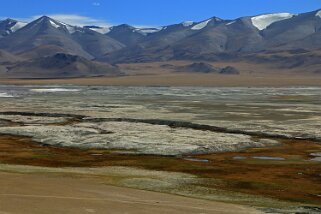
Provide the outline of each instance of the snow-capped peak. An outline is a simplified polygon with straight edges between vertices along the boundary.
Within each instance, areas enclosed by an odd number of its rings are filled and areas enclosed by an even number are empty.
[[[314,15],[321,18],[321,10],[320,10]]]
[[[277,13],[273,14],[268,14],[257,16],[251,18],[252,23],[257,29],[261,30],[265,29],[272,24],[279,21],[292,18],[294,15],[295,14],[285,13]]]
[[[73,26],[57,20],[51,18],[46,16],[43,16],[39,18],[35,24],[38,24],[43,22],[44,21],[48,21],[51,26],[58,29],[64,29],[68,31],[71,34],[76,33],[74,32],[78,31],[82,32],[82,28],[81,27]]]
[[[97,32],[99,32],[105,34],[110,33],[108,32],[113,32],[120,29],[121,30],[130,31],[134,33],[138,33],[142,35],[146,36],[150,34],[158,32],[166,28],[164,27],[137,27],[125,24],[123,24],[119,25],[110,27],[106,27],[90,26],[85,26],[85,28],[88,28]]]
[[[187,27],[192,25],[195,23],[192,21],[187,21],[180,23],[185,27]]]
[[[60,21],[57,21],[58,23],[66,28],[70,34],[72,34],[77,31],[77,29],[80,27],[72,26],[70,25]]]
[[[50,24],[54,27],[57,28],[63,28],[67,29],[67,31],[71,34],[73,34],[77,29],[77,27],[66,24],[60,21],[55,20],[51,19],[49,19]]]
[[[206,27],[208,24],[212,19],[208,19],[208,20],[202,22],[195,25],[190,29],[194,30],[200,30]]]
[[[50,17],[46,16],[43,16],[39,18],[40,19],[35,20],[36,24],[37,24],[41,23],[45,21],[52,20]]]
[[[10,29],[13,33],[14,32],[18,30],[28,24],[24,22],[17,21]]]
[[[1,21],[0,22],[6,29],[6,33],[9,34],[10,34],[18,30],[26,25],[27,25],[27,23],[18,21],[8,18],[8,19]]]
[[[149,34],[155,33],[160,31],[164,29],[165,28],[161,27],[159,28],[135,28],[134,31],[135,32],[139,33],[145,36]]]

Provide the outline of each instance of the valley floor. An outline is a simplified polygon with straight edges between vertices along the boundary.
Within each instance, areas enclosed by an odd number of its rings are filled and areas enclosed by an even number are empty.
[[[83,78],[61,79],[0,79],[0,84],[29,85],[50,85],[58,84],[89,85],[93,86],[97,85],[102,86],[204,86],[209,87],[213,86],[222,87],[280,87],[303,86],[321,86],[321,77],[317,75],[298,76],[278,75],[229,75],[207,74],[192,74],[186,73],[182,74],[168,73],[163,74],[146,74],[126,76],[116,77],[103,77]]]
[[[304,87],[300,88],[247,88],[163,87],[35,86],[13,86],[1,85],[0,90],[0,213],[62,213],[102,213],[109,209],[113,209],[108,213],[158,213],[225,213],[257,213],[261,211],[286,214],[293,213],[320,213],[321,193],[320,171],[321,141],[320,123],[321,113],[320,104],[321,88]],[[183,198],[174,195],[189,197]]]
[[[222,68],[228,66],[232,66],[236,68],[240,71],[240,75],[225,75],[214,73],[190,72],[177,72],[170,68],[166,68],[166,65],[177,67],[190,65],[193,61],[170,61],[166,62],[139,63],[131,64],[121,64],[117,66],[127,75],[123,76],[105,77],[53,79],[7,79],[0,77],[0,84],[37,85],[60,84],[64,84],[100,86],[191,86],[222,87],[280,87],[303,86],[321,86],[321,75],[310,71],[317,68],[283,69],[274,68],[272,64],[261,64],[245,62],[216,62],[210,63],[212,66]]]

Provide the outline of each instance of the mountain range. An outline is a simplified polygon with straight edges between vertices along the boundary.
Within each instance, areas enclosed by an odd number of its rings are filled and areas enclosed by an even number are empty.
[[[200,22],[187,21],[180,23],[166,26],[151,28],[140,28],[124,24],[112,27],[92,26],[73,26],[46,16],[41,17],[29,23],[22,22],[11,19],[0,21],[0,76],[12,75],[19,72],[19,76],[24,77],[29,75],[21,75],[27,68],[34,67],[54,59],[60,61],[67,60],[56,68],[49,68],[55,70],[59,69],[75,71],[75,76],[68,73],[66,77],[78,76],[79,66],[71,66],[67,63],[81,62],[95,71],[91,73],[82,67],[81,76],[104,75],[101,71],[101,66],[106,66],[106,75],[117,74],[114,64],[148,62],[158,62],[176,60],[203,61],[249,61],[259,63],[271,63],[280,68],[294,68],[302,66],[312,66],[315,73],[319,73],[319,64],[321,64],[321,9],[311,12],[296,14],[284,13],[266,14],[255,16],[241,17],[234,20],[227,20],[216,17],[212,17]],[[54,78],[52,71],[50,75],[39,75],[45,78]],[[57,76],[63,78],[64,71]],[[72,56],[77,56],[76,60],[71,60]],[[60,67],[66,64],[66,67]]]

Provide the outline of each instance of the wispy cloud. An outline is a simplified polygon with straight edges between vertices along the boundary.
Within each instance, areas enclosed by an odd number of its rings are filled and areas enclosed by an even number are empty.
[[[91,17],[74,14],[47,14],[45,15],[54,19],[65,23],[68,24],[76,26],[90,26],[92,25],[104,27],[109,27],[114,26],[119,24],[117,23],[111,23],[105,20]],[[11,18],[13,19],[24,22],[30,22],[35,20],[39,18],[44,15],[33,15],[35,16],[27,17],[15,17]],[[140,28],[158,28],[158,26],[140,25],[131,25]],[[1,20],[5,18],[0,17],[0,21]]]
[[[94,25],[106,27],[112,26],[112,24],[104,20],[100,19],[98,19],[86,16],[83,16],[75,14],[47,14],[47,16],[48,16],[59,21],[72,25],[81,26],[90,25]],[[37,19],[43,15],[36,15],[34,16],[33,16],[25,18],[14,18],[14,19],[26,22],[29,22],[34,20]]]
[[[98,2],[93,2],[92,5],[95,6],[100,6],[100,3]]]

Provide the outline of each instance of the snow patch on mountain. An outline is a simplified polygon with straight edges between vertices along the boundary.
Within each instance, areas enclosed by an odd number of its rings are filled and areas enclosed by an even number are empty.
[[[229,25],[231,25],[237,22],[235,21],[233,21],[226,24],[228,26]]]
[[[1,25],[6,29],[3,29],[6,33],[8,35],[15,32],[16,31],[22,28],[23,27],[28,24],[28,23],[17,21],[9,18],[7,19],[2,21],[0,20]]]
[[[200,30],[206,27],[208,24],[212,19],[209,19],[205,21],[198,24],[197,24],[190,29],[194,30]]]
[[[49,19],[50,24],[54,27],[57,28],[62,27],[54,22],[55,21],[50,20]]]
[[[66,28],[70,34],[74,33],[75,31],[75,27],[73,26],[71,26],[60,21],[58,21],[60,25],[64,26]]]
[[[321,10],[319,11],[314,15],[321,18]]]
[[[69,33],[72,34],[77,31],[76,28],[76,27],[70,25],[66,25],[66,27]]]
[[[272,24],[279,21],[289,19],[293,17],[294,15],[295,14],[285,13],[276,13],[274,14],[268,14],[257,16],[251,18],[252,23],[257,29],[261,30],[265,29]]]
[[[10,28],[11,32],[14,32],[18,30],[28,24],[24,22],[18,22],[20,21],[17,22]]]
[[[111,28],[107,27],[103,27],[93,26],[89,26],[91,27],[86,27],[89,29],[102,34],[106,34],[111,31]]]
[[[158,32],[162,30],[164,28],[162,27],[160,28],[136,28],[134,31],[141,34],[146,36],[146,35]]]
[[[73,26],[70,25],[60,21],[57,21],[58,23],[66,28],[70,34],[72,34],[77,31],[77,27]]]
[[[185,27],[187,27],[192,25],[195,23],[192,21],[187,21],[180,23]]]
[[[72,26],[68,24],[66,24],[60,21],[53,20],[49,20],[50,23],[53,27],[58,28],[62,28],[66,27],[64,28],[68,30],[67,31],[71,34],[76,33],[74,32],[78,31],[82,32],[83,31],[79,29],[81,29],[80,27]]]

